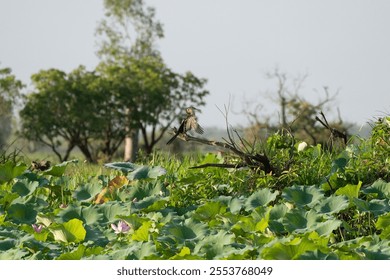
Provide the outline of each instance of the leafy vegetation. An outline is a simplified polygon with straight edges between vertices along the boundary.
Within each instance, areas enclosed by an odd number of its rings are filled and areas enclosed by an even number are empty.
[[[220,169],[212,168],[190,169],[191,166],[208,163],[220,163],[226,160],[223,156],[212,153],[196,157],[186,157],[182,160],[158,152],[138,163],[119,162],[93,167],[89,164],[67,161],[42,171],[32,170],[22,161],[4,157],[0,165],[0,259],[253,259],[390,259],[390,139],[390,117],[386,117],[375,124],[371,138],[367,140],[359,139],[338,152],[325,150],[318,145],[298,150],[282,144],[289,140],[288,135],[276,134],[270,137],[265,147],[274,166],[282,166],[290,159],[290,167],[277,175],[249,169]]]

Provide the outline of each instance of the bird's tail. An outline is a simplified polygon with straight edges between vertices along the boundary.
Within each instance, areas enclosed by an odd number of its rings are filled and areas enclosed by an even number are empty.
[[[176,138],[178,135],[179,134],[175,134],[166,144],[167,145],[171,144]]]

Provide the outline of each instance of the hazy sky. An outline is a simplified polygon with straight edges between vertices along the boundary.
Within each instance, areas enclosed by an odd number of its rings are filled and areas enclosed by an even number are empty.
[[[277,118],[274,105],[267,94],[276,90],[276,82],[265,79],[265,74],[277,68],[292,78],[307,74],[301,93],[307,99],[314,102],[325,96],[322,88],[326,85],[331,93],[339,92],[333,105],[339,108],[344,119],[358,123],[363,123],[385,113],[390,113],[390,1],[329,0],[325,1],[307,0],[295,1],[253,0],[146,0],[147,4],[156,8],[156,16],[164,25],[165,37],[157,44],[166,62],[173,70],[181,73],[190,69],[196,76],[208,78],[207,88],[211,93],[207,100],[207,105],[199,116],[200,122],[206,125],[224,125],[224,118],[215,106],[221,108],[229,103],[229,98],[234,101],[233,109],[240,112],[245,100],[255,104],[260,102],[264,104],[263,114],[272,114]],[[14,73],[27,84],[31,75],[41,69],[56,68],[69,71],[82,64],[91,69],[98,63],[95,30],[97,23],[104,15],[102,0],[0,0],[0,67],[11,67]],[[230,113],[230,124],[246,124],[246,118]]]

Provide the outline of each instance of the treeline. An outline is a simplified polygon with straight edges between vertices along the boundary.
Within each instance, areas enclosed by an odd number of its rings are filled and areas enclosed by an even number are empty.
[[[167,66],[156,46],[157,41],[164,35],[161,23],[155,19],[155,12],[153,8],[145,6],[143,0],[105,0],[106,17],[97,25],[97,37],[99,41],[98,55],[101,61],[94,69],[88,70],[83,64],[68,73],[59,69],[46,69],[32,75],[31,79],[34,89],[28,92],[23,92],[24,86],[11,72],[11,68],[0,68],[0,148],[4,146],[14,124],[11,117],[15,114],[15,108],[19,108],[19,120],[18,137],[49,147],[60,161],[68,160],[74,150],[78,149],[88,161],[95,162],[100,159],[110,160],[117,155],[120,148],[124,146],[124,160],[134,160],[140,147],[147,155],[151,153],[159,143],[169,129],[181,120],[184,110],[188,106],[200,107],[205,105],[205,97],[210,93],[205,88],[207,79],[197,77],[192,72],[176,73]],[[239,113],[247,115],[250,125],[245,130],[244,137],[247,142],[265,141],[271,133],[281,130],[294,134],[297,139],[305,140],[310,144],[334,145],[329,140],[333,132],[316,119],[321,111],[327,112],[334,97],[324,88],[325,97],[314,104],[301,97],[300,91],[306,77],[291,79],[284,73],[275,70],[267,76],[276,82],[276,89],[270,96],[279,106],[278,110],[271,114],[279,117],[278,121],[272,121],[269,115],[263,115],[264,104],[257,101],[242,101],[244,110]],[[332,128],[345,134],[348,128],[339,115],[339,120],[328,125]],[[181,143],[175,143],[173,150],[181,147]]]
[[[28,95],[25,107],[21,110],[20,115],[22,122],[21,132],[23,136],[30,140],[38,141],[49,146],[61,161],[67,160],[74,147],[78,147],[88,161],[96,161],[100,156],[110,160],[126,137],[132,137],[139,131],[141,135],[146,153],[150,153],[155,145],[170,126],[180,116],[181,110],[189,102],[199,105],[204,104],[204,97],[208,92],[203,89],[204,80],[199,79],[189,72],[183,75],[177,74],[168,69],[158,58],[150,57],[139,59],[129,59],[129,64],[124,66],[112,65],[100,65],[95,71],[88,71],[82,66],[69,73],[55,69],[45,70],[31,76],[36,90]],[[62,144],[66,146],[65,152],[61,153],[59,148]]]
[[[145,6],[142,0],[129,0],[125,1],[105,0],[106,17],[98,24],[97,31],[100,41],[98,53],[101,61],[95,69],[88,70],[82,65],[68,73],[58,69],[42,70],[31,77],[34,89],[21,98],[20,90],[24,87],[7,68],[2,70],[0,104],[8,108],[1,111],[1,144],[5,144],[6,136],[10,133],[12,111],[18,96],[23,103],[20,113],[20,126],[19,135],[27,140],[39,142],[49,147],[57,156],[60,161],[67,160],[74,149],[78,148],[88,161],[95,162],[98,158],[111,159],[123,142],[126,142],[126,159],[134,159],[138,146],[138,138],[142,139],[144,151],[148,154],[174,122],[181,118],[183,109],[190,105],[201,106],[205,104],[205,96],[209,93],[205,88],[206,80],[195,76],[192,72],[176,73],[167,66],[155,45],[157,40],[163,37],[162,25],[155,18],[153,9]]]

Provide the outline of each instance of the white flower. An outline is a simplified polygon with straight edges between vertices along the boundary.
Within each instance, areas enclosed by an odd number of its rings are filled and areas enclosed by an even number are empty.
[[[307,143],[306,142],[303,142],[299,143],[297,150],[299,152],[303,151],[307,146]]]

